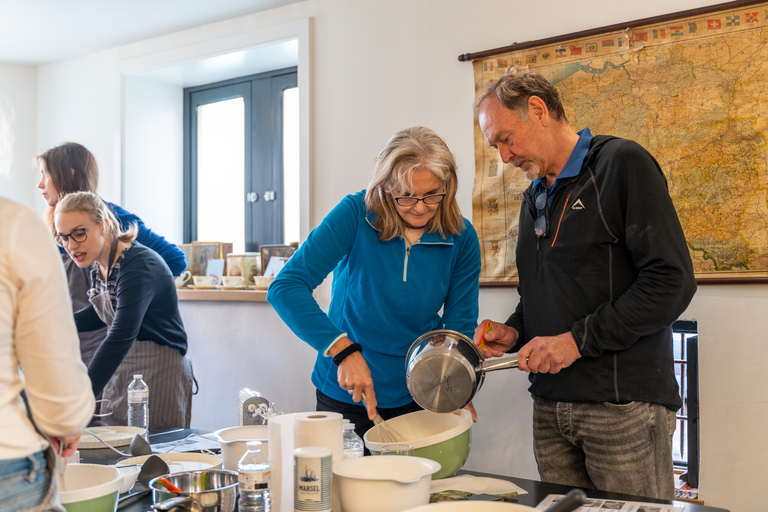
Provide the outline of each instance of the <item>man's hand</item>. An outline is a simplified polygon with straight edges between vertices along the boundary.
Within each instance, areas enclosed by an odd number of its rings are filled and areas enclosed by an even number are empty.
[[[549,373],[554,374],[569,366],[581,356],[572,334],[568,332],[560,335],[535,337],[523,346],[518,353],[519,369],[527,372],[538,373]]]
[[[480,325],[476,328],[473,339],[474,343],[482,350],[484,357],[499,357],[503,355],[515,345],[519,335],[517,330],[502,323],[492,322],[486,319],[480,322]],[[485,333],[486,325],[489,321],[491,325],[489,331]]]
[[[465,408],[466,410],[470,411],[472,419],[472,420],[475,424],[477,421],[477,413],[475,408],[472,402],[470,401]],[[460,414],[460,411],[457,411],[456,414]]]

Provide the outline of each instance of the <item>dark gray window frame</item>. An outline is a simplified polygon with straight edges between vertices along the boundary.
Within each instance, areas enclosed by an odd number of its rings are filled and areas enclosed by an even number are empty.
[[[675,364],[681,366],[685,373],[681,383],[681,397],[685,401],[682,409],[677,412],[677,420],[687,423],[687,432],[682,432],[680,439],[685,445],[687,457],[686,461],[674,460],[675,467],[685,468],[685,473],[680,477],[691,487],[697,488],[699,483],[700,456],[699,397],[698,342],[698,329],[696,321],[677,321],[673,323],[672,329],[675,334],[688,335],[682,347],[683,353],[680,359],[675,358]]]
[[[261,245],[283,244],[283,210],[284,206],[283,181],[283,124],[282,95],[286,89],[297,87],[297,67],[291,67],[184,89],[184,242],[188,243],[197,240],[197,119],[196,110],[199,105],[243,97],[245,106],[245,198],[245,237],[246,251],[258,251]],[[265,201],[265,192],[269,193]]]

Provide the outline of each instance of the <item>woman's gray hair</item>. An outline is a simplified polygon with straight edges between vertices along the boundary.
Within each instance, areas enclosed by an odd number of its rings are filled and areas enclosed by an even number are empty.
[[[381,240],[390,240],[404,233],[405,225],[398,212],[394,198],[413,193],[413,172],[420,169],[428,170],[441,180],[445,188],[445,197],[439,205],[435,215],[426,226],[428,232],[438,231],[443,238],[450,234],[459,235],[465,225],[456,201],[457,179],[457,166],[453,155],[443,140],[430,129],[418,126],[405,129],[393,135],[378,156],[373,175],[367,188],[365,199],[367,210],[378,215],[375,225]]]

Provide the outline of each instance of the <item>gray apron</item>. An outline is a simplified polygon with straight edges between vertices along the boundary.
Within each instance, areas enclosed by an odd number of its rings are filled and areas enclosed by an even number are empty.
[[[89,268],[84,269],[79,267],[66,252],[62,257],[68,281],[70,296],[72,303],[74,312],[81,310],[89,305],[88,291],[90,288],[90,283]],[[78,336],[80,340],[80,348],[81,358],[85,365],[88,365],[96,350],[107,335],[108,331],[107,327],[96,329],[98,330],[78,332]]]
[[[106,414],[111,409],[113,419],[120,423],[127,422],[127,387],[132,382],[134,374],[141,374],[149,389],[149,423],[153,426],[164,426],[189,429],[191,421],[191,412],[194,378],[191,360],[172,347],[158,344],[152,341],[136,339],[102,392],[102,398],[110,401],[101,404],[101,413]],[[115,311],[109,289],[100,290],[94,287],[89,292],[89,300],[99,318],[110,327],[114,321]],[[110,249],[110,265],[107,270],[107,281],[110,277],[111,265],[114,258],[116,247],[116,241]]]

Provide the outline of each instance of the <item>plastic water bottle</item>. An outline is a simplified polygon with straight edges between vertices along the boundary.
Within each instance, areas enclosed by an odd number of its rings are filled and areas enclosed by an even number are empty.
[[[146,438],[149,425],[149,408],[148,404],[149,398],[149,387],[142,379],[142,374],[135,374],[133,380],[127,389],[128,397],[128,416],[127,421],[129,426],[139,427],[145,430],[144,437]]]
[[[362,440],[355,431],[355,423],[343,423],[343,459],[349,459],[363,457],[364,453],[364,444]]]
[[[239,512],[269,512],[271,508],[270,486],[271,480],[271,471],[268,459],[261,449],[263,444],[259,441],[250,441],[246,443],[247,450],[238,463],[239,485],[239,501],[238,508]]]

